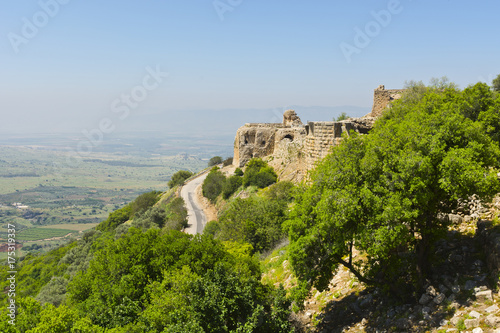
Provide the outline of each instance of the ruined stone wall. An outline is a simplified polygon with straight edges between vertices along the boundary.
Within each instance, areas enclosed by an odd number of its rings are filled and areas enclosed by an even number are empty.
[[[332,122],[309,122],[307,126],[307,133],[304,152],[306,157],[306,168],[309,170],[313,168],[316,162],[326,156],[332,146],[336,143],[335,140],[336,136],[341,132],[340,123]]]
[[[246,124],[238,129],[235,139],[234,148],[233,165],[240,167],[244,166],[252,157],[264,157],[272,154],[274,151],[275,136],[277,129],[284,126],[281,124]]]
[[[306,166],[307,170],[311,170],[315,166],[316,162],[324,158],[330,151],[331,147],[339,144],[343,133],[349,134],[351,130],[365,135],[372,127],[375,119],[370,117],[366,117],[364,118],[353,118],[338,122],[309,122],[306,126],[306,131],[307,135],[305,141],[305,145],[304,152],[306,156]]]
[[[234,144],[233,166],[242,167],[252,158],[256,157],[265,158],[276,171],[282,180],[300,181],[305,178],[307,171],[311,170],[319,160],[323,159],[330,151],[331,147],[339,144],[343,133],[348,133],[352,130],[361,134],[366,134],[372,128],[376,117],[380,116],[390,102],[401,97],[404,90],[400,89],[386,90],[384,86],[379,86],[374,93],[374,102],[372,112],[363,118],[351,118],[338,122],[331,121],[327,122],[309,122],[305,126],[293,109],[285,111],[282,123],[248,123],[238,129]]]
[[[379,117],[382,113],[384,109],[388,106],[391,101],[399,99],[404,91],[404,89],[390,89],[386,90],[384,86],[380,85],[377,89],[374,90],[374,98],[372,110],[370,114],[371,117]]]

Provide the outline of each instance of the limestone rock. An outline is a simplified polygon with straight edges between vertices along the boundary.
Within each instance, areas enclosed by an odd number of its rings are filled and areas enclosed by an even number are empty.
[[[467,329],[469,329],[477,327],[481,324],[480,323],[479,319],[475,318],[473,319],[466,319],[464,322],[465,325]]]
[[[474,310],[470,312],[469,315],[470,317],[474,318],[478,319],[477,318],[481,317],[481,314]]]
[[[487,316],[485,320],[486,323],[492,326],[496,326],[499,322],[500,324],[500,318],[492,314],[488,316]]]
[[[485,300],[493,301],[493,294],[491,290],[487,290],[485,291],[479,291],[475,294],[476,298],[477,301],[482,302],[487,301]]]
[[[463,222],[463,218],[461,216],[453,214],[449,214],[449,221],[453,224],[457,225]]]
[[[295,111],[296,110],[288,110],[284,112],[283,117],[283,125],[286,127],[290,127],[303,125],[301,120]]]
[[[444,293],[441,293],[439,294],[435,297],[433,301],[435,302],[433,303],[440,304],[444,301],[446,297]]]
[[[493,313],[491,314],[497,313],[500,309],[496,304],[493,305],[485,309],[486,312],[489,313]]]

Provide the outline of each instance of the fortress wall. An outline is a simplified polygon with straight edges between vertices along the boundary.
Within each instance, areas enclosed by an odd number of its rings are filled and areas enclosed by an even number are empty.
[[[316,162],[324,158],[330,151],[331,147],[339,144],[342,138],[342,133],[348,133],[352,130],[361,134],[367,134],[371,129],[376,118],[381,115],[391,101],[401,98],[404,89],[398,89],[386,90],[382,84],[374,92],[374,102],[372,112],[367,116],[360,118],[351,118],[338,122],[333,121],[313,122],[304,125],[294,110],[286,110],[283,115],[283,123],[248,123],[238,129],[234,144],[234,151],[233,166],[242,167],[253,157],[266,158],[270,165],[274,167],[281,179],[300,181],[306,176],[307,171],[313,169]]]
[[[334,143],[335,134],[338,132],[338,127],[339,123],[329,122],[309,122],[306,128],[307,134],[305,144],[306,167],[308,170],[312,169],[315,163],[326,155],[330,148]]]
[[[370,114],[371,117],[378,117],[382,114],[384,109],[389,105],[389,103],[400,98],[401,98],[402,93],[406,90],[402,89],[390,89],[386,90],[384,86],[382,85],[378,87],[378,88],[374,90],[374,98],[372,110]]]

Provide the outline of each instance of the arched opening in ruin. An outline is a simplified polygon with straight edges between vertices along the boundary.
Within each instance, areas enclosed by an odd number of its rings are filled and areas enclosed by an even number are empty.
[[[285,135],[283,139],[289,139],[291,141],[295,140],[294,139],[293,135],[289,134],[288,134],[286,135]]]

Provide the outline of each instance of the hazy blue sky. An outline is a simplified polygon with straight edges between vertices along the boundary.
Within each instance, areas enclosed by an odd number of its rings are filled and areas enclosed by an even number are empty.
[[[174,116],[186,110],[214,110],[214,121],[219,109],[282,108],[288,105],[319,106],[338,106],[347,105],[371,107],[373,89],[382,83],[388,88],[401,88],[406,80],[421,80],[428,84],[430,77],[447,76],[462,88],[480,80],[489,82],[500,72],[500,48],[498,18],[500,7],[499,1],[441,0],[340,1],[326,0],[156,0],[152,1],[108,0],[103,1],[89,0],[0,0],[0,131],[30,129],[53,130],[95,128],[104,117],[115,123],[126,120],[129,114],[170,113]],[[155,81],[149,74],[157,68],[170,75]],[[126,105],[122,97],[133,92],[135,96]]]

